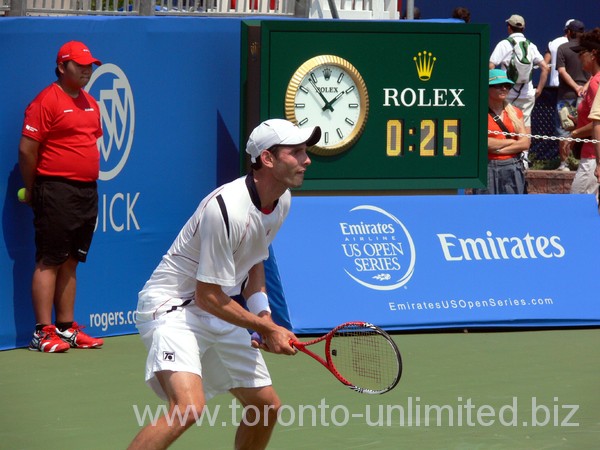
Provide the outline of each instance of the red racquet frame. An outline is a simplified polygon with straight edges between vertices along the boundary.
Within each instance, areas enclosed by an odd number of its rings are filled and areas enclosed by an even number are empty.
[[[340,324],[324,335],[309,341],[303,342],[296,340],[291,340],[289,343],[299,351],[311,357],[317,361],[333,374],[339,381],[353,390],[360,393],[371,394],[382,394],[387,392],[394,388],[399,382],[402,372],[402,362],[400,353],[396,345],[390,336],[382,329],[368,322],[355,321]],[[370,331],[379,335],[386,339],[393,351],[391,354],[395,355],[396,361],[391,362],[392,365],[397,363],[397,372],[390,381],[389,385],[383,387],[379,389],[375,389],[358,386],[349,381],[338,371],[332,358],[331,341],[340,329],[355,327],[366,329]],[[325,341],[325,358],[315,353],[306,347]],[[259,335],[254,333],[252,338],[261,344],[262,341]]]

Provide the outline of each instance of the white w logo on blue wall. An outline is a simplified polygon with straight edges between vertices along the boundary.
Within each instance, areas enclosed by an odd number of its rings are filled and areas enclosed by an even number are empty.
[[[104,64],[94,71],[86,90],[96,98],[100,106],[103,132],[103,137],[97,142],[101,156],[99,179],[105,181],[115,178],[121,171],[125,165],[129,156],[133,142],[135,127],[135,110],[133,96],[130,84],[124,72],[117,66],[113,64]]]

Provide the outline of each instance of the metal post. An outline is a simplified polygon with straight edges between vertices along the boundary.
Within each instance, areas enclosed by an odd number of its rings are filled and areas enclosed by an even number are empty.
[[[11,0],[10,5],[9,16],[25,16],[27,11],[27,0]]]
[[[295,0],[294,9],[294,16],[300,18],[308,18],[310,13],[310,6],[311,0]]]
[[[407,11],[406,18],[408,20],[413,20],[414,18],[414,0],[407,0],[407,4],[406,11]]]
[[[339,16],[338,11],[335,2],[335,0],[328,0],[328,2],[331,13],[333,19],[339,19]]]
[[[141,1],[140,2],[139,11],[139,15],[142,16],[151,16],[155,15],[155,12],[156,0],[143,0]]]

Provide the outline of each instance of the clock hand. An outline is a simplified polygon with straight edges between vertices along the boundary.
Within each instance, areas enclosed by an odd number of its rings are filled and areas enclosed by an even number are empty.
[[[320,91],[317,86],[315,82],[311,79],[309,79],[309,81],[321,98],[325,103],[325,105],[322,109],[324,112],[327,108],[328,109],[332,112],[334,111],[328,100],[325,97]]]
[[[324,111],[328,108],[332,111],[333,111],[332,107],[333,103],[337,101],[343,94],[344,96],[345,91],[340,92],[337,96],[330,101],[325,104],[322,109]]]

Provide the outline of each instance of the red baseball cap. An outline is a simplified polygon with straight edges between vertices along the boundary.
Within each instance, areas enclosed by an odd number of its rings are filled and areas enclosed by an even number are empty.
[[[99,66],[102,64],[99,60],[95,59],[86,45],[81,42],[75,41],[70,41],[63,45],[58,52],[56,63],[65,62],[71,60],[81,65],[95,64]]]

